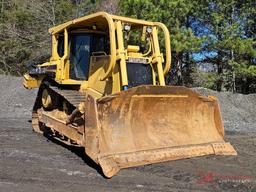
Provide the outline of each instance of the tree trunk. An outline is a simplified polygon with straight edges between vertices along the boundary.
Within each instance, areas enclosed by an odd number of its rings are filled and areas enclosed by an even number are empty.
[[[179,85],[183,85],[182,70],[180,59],[178,59],[177,62],[177,80],[178,78],[177,84]]]
[[[236,91],[236,84],[235,79],[236,81],[236,76],[235,71],[233,66],[232,68],[232,92],[235,93]],[[234,60],[234,52],[235,51],[231,50],[231,60]]]
[[[51,5],[52,18],[51,19],[53,27],[54,25],[55,27],[56,22],[54,21],[56,21],[55,10],[55,0],[49,0],[49,1]]]
[[[235,79],[236,79],[234,67],[232,67],[232,92],[235,93],[236,91],[236,86]],[[231,25],[233,25],[234,15],[234,5],[232,6],[231,21]],[[234,51],[232,48],[230,54],[230,58],[233,62],[234,60]],[[232,37],[233,35],[233,30],[232,32]]]
[[[222,78],[223,71],[223,67],[222,62],[220,58],[220,54],[219,56],[220,53],[218,53],[217,69],[218,79],[216,85],[217,92],[218,90],[219,92],[222,91],[223,81],[223,76]]]
[[[2,0],[1,5],[1,15],[3,18],[4,8],[4,2],[5,4],[4,0]]]

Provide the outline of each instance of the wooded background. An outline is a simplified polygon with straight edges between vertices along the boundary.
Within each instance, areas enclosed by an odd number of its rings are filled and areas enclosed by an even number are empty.
[[[244,93],[251,93],[256,92],[256,0],[250,0],[143,0],[29,0],[0,0],[0,74],[22,75],[26,70],[26,66],[44,62],[49,58],[51,41],[48,28],[66,21],[91,13],[99,11],[106,11],[113,14],[118,14],[141,19],[164,22],[170,30],[171,36],[172,58],[172,67],[167,78],[168,84],[174,84],[185,85],[190,87],[199,86],[221,91],[225,90],[230,91]]]

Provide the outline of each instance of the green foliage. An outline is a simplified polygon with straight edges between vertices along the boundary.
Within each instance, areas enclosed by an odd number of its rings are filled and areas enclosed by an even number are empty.
[[[245,83],[236,81],[236,79],[244,79],[254,77],[255,79],[255,59],[256,55],[255,42],[255,13],[256,11],[255,2],[251,0],[244,1],[230,0],[225,1],[219,0],[198,0],[198,4],[200,4],[198,18],[203,26],[208,29],[208,41],[202,49],[209,52],[215,52],[215,56],[202,61],[203,62],[211,63],[219,69],[217,71],[219,82],[216,90],[222,90],[224,86],[228,90],[232,89],[235,91],[237,86],[243,85]],[[235,88],[234,83],[238,83]]]
[[[92,2],[94,1],[90,0],[82,0],[84,1],[80,0],[80,1],[78,0],[76,4],[76,17],[80,17],[88,14],[94,12],[94,11],[96,8],[96,4]]]
[[[164,22],[169,29],[171,34],[172,60],[172,69],[168,78],[172,83],[181,82],[188,86],[202,86],[219,90],[225,88],[228,90],[234,89],[241,90],[246,93],[255,90],[256,74],[256,11],[255,0],[170,0],[55,0],[49,0],[45,1],[35,0],[2,0],[0,7],[0,73],[20,75],[25,71],[25,65],[29,62],[38,63],[50,53],[50,37],[48,33],[48,28],[75,18],[81,16],[97,11],[107,11],[113,14],[118,12],[122,15],[147,20]],[[211,72],[203,72],[199,70],[199,64],[208,64],[215,70]],[[164,44],[161,32],[160,31],[160,43],[163,48]],[[199,53],[201,57],[196,57],[194,53]],[[133,40],[136,41],[136,33]],[[210,56],[205,53],[211,53]]]
[[[20,75],[26,71],[25,67],[26,63],[35,63],[42,62],[40,58],[47,58],[50,52],[51,39],[48,33],[48,28],[75,18],[80,10],[84,16],[96,8],[94,2],[87,0],[74,1],[72,0],[49,0],[45,1],[35,0],[32,1],[28,0],[3,0],[0,6],[1,15],[0,18],[0,50],[0,73],[12,74],[15,75]]]
[[[187,85],[191,85],[191,79],[194,80],[194,85],[196,85],[197,78],[202,78],[198,76],[189,77],[194,74],[192,69],[196,67],[195,65],[201,63],[210,63],[216,70],[216,76],[207,76],[203,73],[199,74],[208,78],[209,84],[203,83],[204,86],[211,87],[221,91],[224,87],[229,90],[234,88],[235,79],[255,77],[255,59],[256,55],[255,44],[255,18],[256,14],[255,2],[251,0],[243,1],[229,0],[225,1],[219,0],[196,0],[192,1],[186,0],[162,0],[158,1],[152,0],[124,0],[120,2],[121,14],[137,18],[164,22],[171,32],[171,43],[174,69],[182,71],[183,75],[183,82],[188,83]],[[195,61],[191,55],[198,52],[205,53],[214,53],[212,57],[203,57],[203,59]]]
[[[22,62],[30,55],[30,51],[24,47],[23,48],[22,44],[15,40],[11,39],[8,40],[4,42],[0,42],[1,51],[2,55],[2,60],[0,60],[0,67],[2,70],[2,72],[4,72],[8,74],[21,74],[19,70],[18,72],[17,69],[10,64],[13,63],[17,62],[19,63],[15,66],[21,68],[22,70]],[[14,48],[15,46],[15,50]]]
[[[191,76],[193,80],[193,86],[196,87],[204,87],[210,89],[216,89],[216,82],[218,79],[218,75],[216,73],[212,72],[204,72],[196,70],[197,71],[192,72],[191,75]]]
[[[165,0],[158,1],[154,0],[124,0],[120,2],[120,13],[127,16],[145,20],[158,21],[165,23],[169,29],[171,34],[171,45],[174,52],[178,52],[199,51],[201,43],[202,43],[202,39],[195,36],[191,28],[189,28],[189,24],[188,18],[193,11],[193,3],[188,0],[171,0],[173,1]]]
[[[256,77],[256,65],[251,65],[247,62],[246,61],[238,63],[236,61],[232,60],[228,63],[234,68],[234,70],[238,77]]]
[[[190,82],[190,72],[193,67],[192,54],[200,51],[202,44],[205,40],[205,37],[199,37],[195,35],[192,29],[191,22],[195,16],[195,9],[196,7],[193,1],[187,0],[159,0],[161,1],[153,0],[121,0],[120,3],[120,14],[127,16],[145,20],[158,21],[164,23],[168,28],[170,32],[171,36],[172,60],[172,71],[170,71],[170,76],[173,80],[170,80],[171,84],[180,84]],[[160,33],[160,41],[162,48],[164,44],[162,37]],[[171,79],[168,76],[167,79]]]

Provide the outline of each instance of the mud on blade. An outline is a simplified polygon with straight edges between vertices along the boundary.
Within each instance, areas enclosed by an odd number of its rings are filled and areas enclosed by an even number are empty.
[[[219,106],[217,100],[213,97],[204,97],[187,88],[181,87],[140,86],[140,87],[133,88],[115,95],[105,97],[97,101],[99,128],[99,150],[98,161],[107,177],[111,177],[122,168],[148,164],[165,161],[192,157],[212,154],[221,155],[236,155],[236,151],[229,143],[225,143],[223,139],[224,135],[224,131]]]

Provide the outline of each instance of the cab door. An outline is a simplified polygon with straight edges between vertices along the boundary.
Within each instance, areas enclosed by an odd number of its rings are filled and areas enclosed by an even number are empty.
[[[70,35],[70,79],[79,80],[88,80],[89,70],[90,59],[91,51],[91,35],[87,33],[75,33]]]

